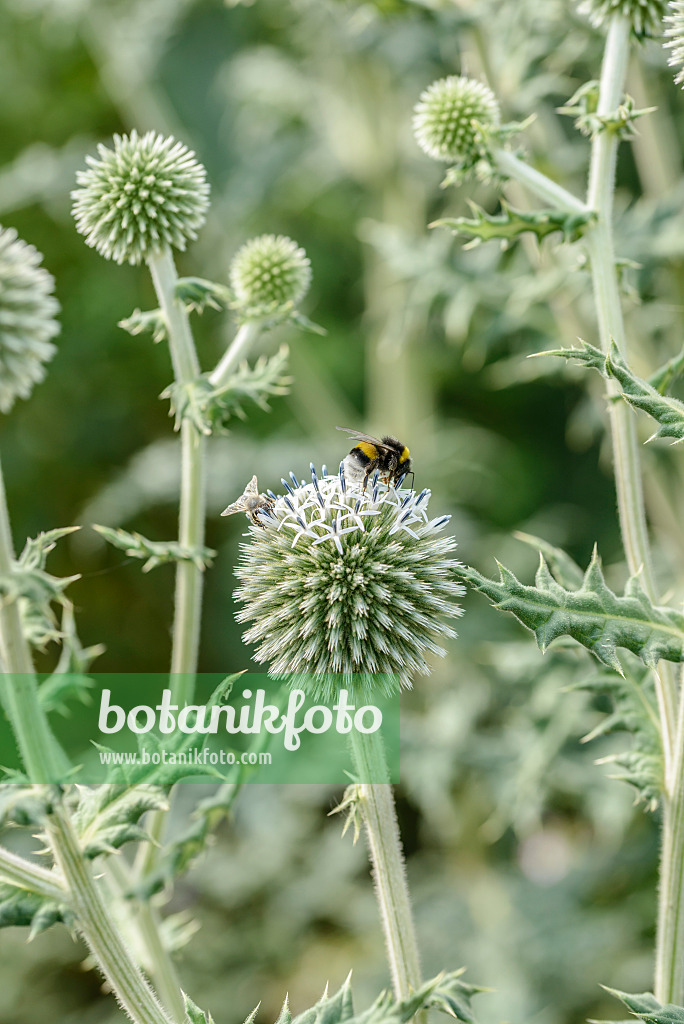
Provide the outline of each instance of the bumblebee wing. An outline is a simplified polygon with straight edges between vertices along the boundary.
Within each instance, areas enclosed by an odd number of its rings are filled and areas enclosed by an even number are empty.
[[[221,512],[221,516],[226,516],[241,512],[246,512],[246,509],[242,498],[237,501],[229,505],[225,510]]]
[[[367,442],[373,444],[380,452],[394,452],[397,450],[394,447],[386,445],[382,440],[362,432],[352,430],[345,428],[337,427],[337,429],[349,433],[353,440]]]
[[[258,488],[257,477],[255,474],[246,486],[243,497],[254,496],[254,497],[258,495]]]

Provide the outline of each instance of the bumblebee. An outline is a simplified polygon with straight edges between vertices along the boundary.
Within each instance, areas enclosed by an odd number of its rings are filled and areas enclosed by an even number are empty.
[[[259,516],[260,512],[270,513],[274,505],[274,500],[263,494],[259,494],[256,474],[254,475],[246,487],[244,492],[240,498],[228,506],[220,515],[227,516],[243,511],[254,525],[265,528],[265,524]]]
[[[392,436],[385,436],[381,439],[347,428],[338,427],[337,429],[348,433],[356,443],[344,460],[345,474],[354,481],[362,479],[364,492],[372,474],[378,469],[381,478],[388,484],[394,484],[403,476],[409,474],[413,476],[412,463],[408,447]]]

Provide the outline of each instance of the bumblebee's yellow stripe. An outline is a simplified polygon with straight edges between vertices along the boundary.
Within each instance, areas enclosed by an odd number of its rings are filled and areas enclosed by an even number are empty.
[[[355,447],[368,457],[372,462],[377,456],[377,451],[376,447],[372,444],[367,442],[361,441]]]
[[[408,448],[404,447],[401,453],[399,460],[400,465],[407,461],[410,457],[410,453]]]

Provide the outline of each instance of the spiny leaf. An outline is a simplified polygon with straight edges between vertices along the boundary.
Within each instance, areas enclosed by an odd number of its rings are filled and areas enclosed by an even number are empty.
[[[211,1014],[200,1009],[183,990],[182,993],[187,1022],[190,1024],[215,1024]]]
[[[157,787],[142,785],[129,788],[110,784],[91,788],[80,788],[79,793],[79,804],[74,818],[85,856],[90,859],[102,854],[118,849],[127,842],[148,839],[147,834],[139,824],[139,820],[148,811],[166,808],[167,804],[163,791]]]
[[[573,559],[562,549],[554,546],[540,538],[516,530],[513,535],[522,542],[538,550],[545,558],[556,580],[568,589],[575,590],[581,587],[584,575],[581,569]]]
[[[533,631],[542,652],[558,637],[568,635],[592,652],[602,664],[622,674],[622,669],[615,650],[621,646],[635,654],[649,667],[654,667],[662,659],[678,662],[684,661],[684,614],[669,608],[654,606],[645,594],[637,575],[629,579],[623,596],[617,595],[606,585],[598,555],[595,550],[579,590],[568,590],[555,580],[542,555],[534,586],[523,585],[505,566],[499,565],[500,577],[498,581],[489,579],[472,568],[459,569],[459,574],[476,589],[486,594],[497,608],[513,613],[524,626]]]
[[[184,277],[177,280],[175,288],[175,295],[186,307],[190,311],[195,311],[201,314],[207,306],[216,310],[229,306],[231,299],[231,292],[226,286],[207,280],[195,277]]]
[[[146,332],[151,332],[154,344],[167,340],[168,329],[165,317],[160,309],[155,309],[148,311],[142,311],[136,308],[131,316],[120,321],[117,325],[133,336]]]
[[[651,812],[658,806],[663,787],[663,766],[661,737],[652,674],[649,670],[633,670],[633,666],[626,666],[622,676],[609,670],[602,671],[580,681],[571,688],[609,697],[613,704],[613,711],[604,717],[594,729],[583,738],[583,743],[613,732],[624,731],[633,737],[633,748],[601,760],[604,763],[613,763],[621,770],[611,776],[635,787],[638,800],[643,801]]]
[[[684,371],[684,347],[681,352],[668,361],[661,367],[648,377],[647,383],[653,387],[661,394],[666,394],[672,384]]]
[[[51,798],[45,790],[29,785],[21,785],[15,782],[0,786],[0,827],[6,824],[12,824],[22,826],[29,826],[42,825],[46,815],[51,811]]]
[[[122,529],[93,524],[93,528],[111,544],[131,557],[146,560],[141,570],[146,573],[165,563],[183,561],[191,561],[201,571],[211,565],[216,552],[209,548],[189,549],[174,541],[164,542],[152,541],[136,532],[131,533]]]
[[[291,379],[285,375],[289,351],[288,346],[282,346],[272,357],[261,356],[252,367],[244,362],[224,385],[217,387],[213,385],[209,375],[205,374],[189,382],[171,384],[160,397],[170,399],[170,412],[175,418],[175,426],[178,430],[183,419],[190,419],[202,434],[225,433],[231,417],[245,418],[244,405],[246,401],[251,401],[267,410],[269,396],[288,394]]]
[[[63,922],[70,926],[73,922],[73,916],[66,904],[62,904],[34,893],[21,890],[9,885],[0,884],[0,928],[17,926],[30,927],[29,940],[33,938],[56,923]]]
[[[472,218],[445,218],[432,223],[430,227],[448,227],[456,234],[470,236],[473,240],[464,248],[470,248],[495,238],[501,239],[505,245],[525,233],[534,233],[540,241],[547,235],[561,231],[565,240],[573,241],[580,237],[586,226],[595,217],[590,211],[578,214],[570,214],[556,209],[545,209],[534,211],[526,211],[515,209],[502,200],[500,213],[490,214],[473,202],[469,203],[473,215]]]
[[[621,356],[616,344],[612,341],[609,356],[590,344],[583,342],[580,348],[550,350],[539,355],[554,355],[575,360],[597,370],[607,379],[614,378],[620,384],[622,397],[632,406],[645,412],[658,422],[659,427],[649,440],[659,437],[671,437],[677,442],[684,440],[684,404],[676,399],[665,395],[649,382],[638,377],[631,371]],[[660,371],[656,378],[664,387],[664,382],[671,380],[678,370],[681,355]]]
[[[651,993],[644,993],[633,995],[603,986],[607,991],[622,1001],[627,1008],[634,1014],[650,1024],[684,1024],[684,1008],[673,1004],[660,1004]]]

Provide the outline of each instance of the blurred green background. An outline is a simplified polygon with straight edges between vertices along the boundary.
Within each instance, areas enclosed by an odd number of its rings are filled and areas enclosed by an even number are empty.
[[[274,491],[288,469],[304,474],[310,461],[334,466],[347,451],[336,425],[394,433],[412,447],[418,487],[431,486],[436,513],[450,512],[461,559],[491,573],[495,556],[529,580],[537,555],[511,535],[521,529],[563,546],[584,566],[597,540],[612,585],[624,583],[600,380],[529,353],[596,337],[589,282],[580,247],[523,242],[502,253],[495,242],[468,252],[446,232],[426,229],[437,216],[465,214],[469,197],[494,211],[499,194],[492,185],[440,191],[441,167],[424,158],[411,138],[411,109],[422,89],[438,76],[462,72],[486,79],[499,96],[506,121],[537,114],[524,139],[529,160],[580,195],[584,187],[589,144],[557,110],[582,82],[598,76],[602,43],[567,0],[376,0],[257,0],[251,3],[185,0],[1,0],[0,25],[0,221],[43,252],[62,306],[60,347],[44,383],[2,423],[2,452],[16,543],[47,528],[81,522],[86,528],[51,555],[53,572],[84,576],[72,589],[82,642],[107,644],[98,671],[163,671],[168,664],[173,572],[166,566],[146,576],[87,528],[90,521],[134,529],[154,539],[171,539],[176,531],[178,444],[160,394],[172,377],[166,347],[121,331],[116,322],[155,301],[145,269],[111,265],[84,245],[69,216],[69,192],[85,156],[116,132],[153,129],[178,136],[205,162],[212,188],[211,216],[197,243],[178,257],[179,272],[224,281],[232,254],[250,235],[272,231],[294,237],[311,256],[315,280],[303,312],[327,329],[325,339],[284,327],[263,339],[263,351],[291,344],[292,393],[210,443],[208,544],[220,552],[207,580],[200,668],[225,672],[250,666],[230,600],[242,523],[217,517],[253,474]],[[552,1024],[620,1014],[598,983],[637,992],[650,988],[658,819],[632,807],[632,794],[591,761],[617,748],[610,738],[583,747],[578,741],[608,709],[566,689],[591,671],[587,658],[565,649],[542,656],[520,629],[475,595],[466,597],[460,639],[405,698],[399,807],[426,975],[468,964],[468,980],[496,989],[475,1003],[481,1020]],[[261,1020],[274,1020],[286,990],[297,1013],[354,969],[356,1003],[361,1009],[389,982],[365,856],[327,815],[341,794],[325,787],[248,787],[214,847],[178,886],[168,909],[201,925],[178,959],[184,988],[221,1023],[239,1024],[261,999]],[[638,106],[658,106],[621,153],[618,171],[617,253],[628,261],[623,278],[632,363],[643,376],[681,349],[684,238],[681,99],[657,42],[640,47],[628,84]],[[5,1024],[109,1022],[120,1016],[64,929],[53,929],[26,946],[24,932],[0,932],[0,1020]],[[656,444],[644,450],[647,496],[663,590],[684,596],[681,452]],[[203,367],[211,368],[232,335],[230,319],[211,311],[194,321]],[[187,786],[173,814],[176,829],[198,794]],[[517,186],[505,195],[517,206],[530,205]]]

